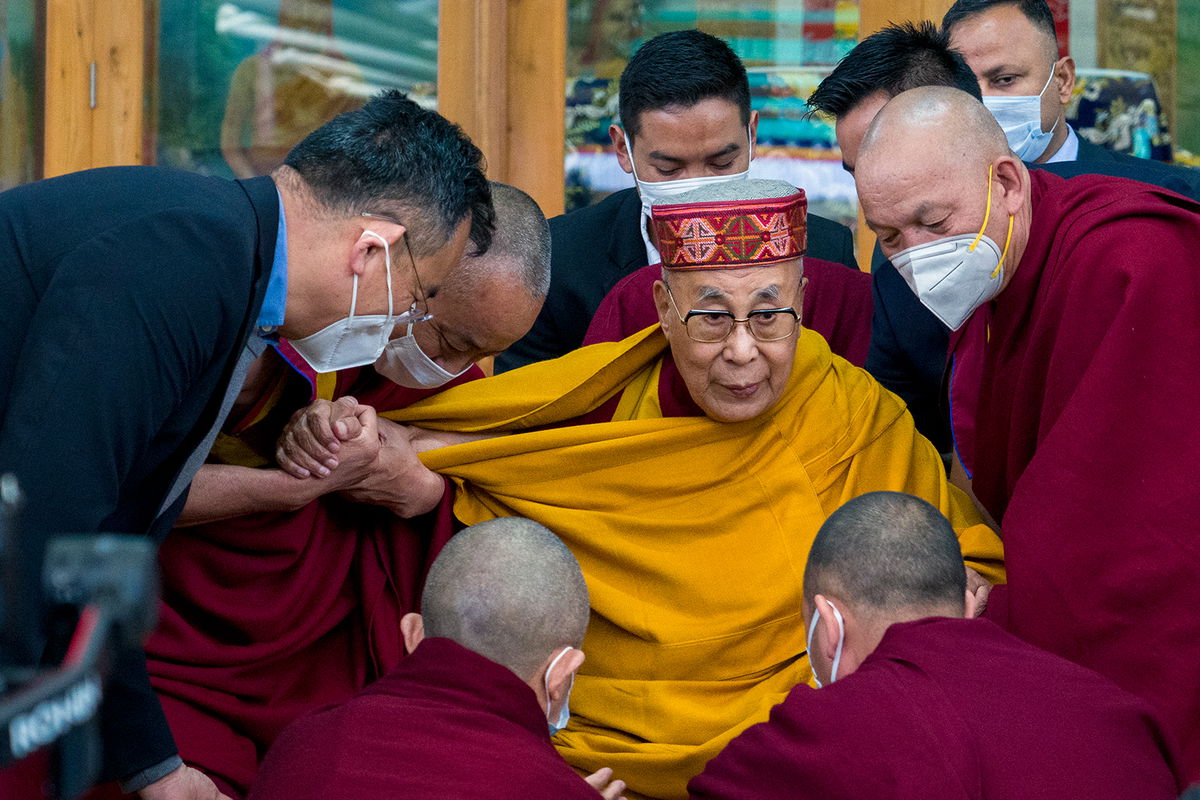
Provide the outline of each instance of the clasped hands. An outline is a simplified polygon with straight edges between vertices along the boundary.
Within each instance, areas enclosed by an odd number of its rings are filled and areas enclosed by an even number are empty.
[[[346,396],[334,401],[319,400],[294,413],[276,445],[276,460],[281,469],[295,478],[329,483],[320,494],[335,492],[354,501],[383,506],[399,516],[409,518],[431,511],[438,505],[445,491],[444,479],[425,467],[417,457],[418,449],[426,449],[437,444],[419,440],[412,428],[379,418],[372,407],[360,404],[354,397]]]

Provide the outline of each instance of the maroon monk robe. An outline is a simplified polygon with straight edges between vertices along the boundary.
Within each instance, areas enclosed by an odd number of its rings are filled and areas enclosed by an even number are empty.
[[[251,796],[255,800],[364,800],[368,798],[402,798],[406,800],[446,800],[452,798],[479,798],[483,800],[596,800],[598,794],[567,765],[551,744],[546,717],[533,691],[510,670],[445,638],[428,638],[393,671],[342,705],[310,714],[294,723],[282,734],[265,759]]]
[[[725,748],[688,787],[693,798],[712,800],[883,800],[965,799],[1014,800],[1085,798],[1089,800],[1170,800],[1178,795],[1173,756],[1148,704],[1097,674],[1019,641],[987,620],[932,618],[890,626],[875,651],[851,674],[819,690],[799,685],[771,713],[769,721],[749,728]]]
[[[1200,205],[1161,189],[1116,178],[1083,175],[1068,180],[1040,171],[1032,171],[1032,224],[1027,247],[1009,285],[952,337],[951,411],[956,447],[973,479],[974,493],[1002,526],[1009,582],[988,612],[1021,638],[1110,676],[1119,686],[1149,698],[1180,745],[1187,777],[1200,777],[1200,391]]]
[[[831,350],[857,366],[865,363],[870,338],[873,303],[870,275],[843,265],[812,258],[804,258],[804,272],[808,280],[802,311],[802,324],[820,334],[829,343]],[[585,336],[584,345],[607,341],[618,341],[657,322],[658,316],[653,299],[652,284],[661,277],[661,265],[653,264],[635,271],[618,282],[599,305]]]
[[[411,520],[400,519],[384,508],[351,502],[331,494],[293,512],[256,514],[172,531],[160,550],[164,592],[159,625],[147,644],[148,669],[183,759],[211,776],[228,795],[241,798],[250,787],[262,756],[284,726],[312,709],[343,700],[396,665],[404,653],[399,633],[399,617],[418,608],[425,573],[455,527],[447,499],[436,512]],[[341,371],[334,395],[352,394],[361,402],[386,410],[405,406],[434,392],[402,388],[367,368]],[[289,413],[309,401],[314,374],[294,358],[296,370],[286,380],[291,391],[280,398],[276,415],[239,432],[240,440],[267,454]]]

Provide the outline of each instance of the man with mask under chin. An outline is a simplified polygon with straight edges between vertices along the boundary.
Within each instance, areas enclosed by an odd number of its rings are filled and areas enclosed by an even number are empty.
[[[746,179],[754,153],[758,116],[751,108],[749,85],[744,64],[723,40],[693,29],[664,33],[646,42],[630,60],[620,78],[620,125],[611,125],[609,132],[621,170],[633,176],[637,187],[618,191],[596,205],[558,216],[550,220],[553,264],[551,287],[542,311],[531,331],[496,360],[498,372],[559,356],[580,346],[599,304],[620,280],[641,268],[659,263],[658,250],[648,209],[707,183]],[[821,262],[835,262],[857,269],[852,237],[847,227],[810,213],[808,217],[810,279],[823,269]]]
[[[118,167],[85,171],[19,186],[0,195],[0,473],[14,473],[25,497],[17,562],[37,574],[46,540],[58,532],[135,534],[162,540],[180,513],[191,481],[236,402],[249,365],[277,337],[289,338],[303,359],[322,371],[373,363],[384,350],[395,326],[427,313],[423,304],[455,268],[469,239],[483,252],[490,242],[493,211],[480,153],[457,127],[393,90],[311,132],[271,175],[236,182],[157,167]],[[116,780],[146,800],[215,797],[213,782],[181,760],[146,675],[142,651],[131,647],[114,662],[100,714],[104,780]],[[68,642],[51,640],[44,649],[45,660],[61,661]],[[13,652],[7,656],[33,665],[39,652]]]
[[[513,186],[491,183],[496,229],[485,255],[466,254],[452,275],[424,299],[431,319],[401,325],[375,364],[319,374],[283,339],[258,360],[206,464],[198,473],[176,528],[160,550],[165,601],[160,627],[146,644],[149,671],[184,759],[212,775],[231,797],[243,795],[251,786],[260,759],[284,725],[311,709],[341,701],[396,664],[404,653],[396,634],[402,614],[416,610],[422,581],[429,564],[453,532],[440,478],[415,498],[394,479],[404,466],[399,447],[339,440],[319,409],[358,401],[379,411],[392,411],[483,374],[472,364],[505,348],[531,326],[549,284],[549,234],[544,216],[532,198]],[[276,449],[276,441],[290,417],[313,402],[301,434],[331,445],[320,460],[305,458],[303,466]]]
[[[1200,246],[1200,204],[1171,192],[1123,178],[1081,175],[1068,179],[1027,167],[1011,153],[1003,132],[983,105],[955,88],[923,87],[897,95],[874,118],[860,148],[855,176],[864,215],[888,257],[925,306],[950,329],[949,395],[957,474],[1003,531],[1009,583],[990,597],[987,614],[1023,639],[1099,672],[1154,704],[1169,734],[1181,744],[1185,777],[1200,778],[1200,622],[1193,610],[1200,604],[1194,513],[1200,498],[1194,476],[1200,473],[1200,399],[1194,384],[1200,369],[1200,275],[1194,265]]]

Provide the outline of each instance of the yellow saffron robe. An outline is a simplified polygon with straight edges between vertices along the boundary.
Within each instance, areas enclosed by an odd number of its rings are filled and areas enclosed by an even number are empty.
[[[593,616],[582,648],[587,656],[571,693],[571,725],[554,740],[566,760],[586,774],[608,765],[630,786],[629,797],[685,798],[687,782],[741,730],[762,720],[796,683],[811,681],[801,607],[803,574],[811,541],[827,516],[847,500],[873,490],[905,491],[924,498],[946,513],[958,534],[966,562],[994,582],[1004,581],[1001,543],[963,494],[948,484],[937,450],[916,432],[902,402],[860,369],[833,355],[820,335],[802,329],[790,383],[775,406],[752,420],[726,424],[703,417],[663,418],[658,403],[658,379],[666,341],[656,325],[621,342],[595,345],[558,358],[453,389],[385,417],[448,431],[513,431],[518,434],[431,450],[421,456],[428,467],[452,478],[457,488],[455,515],[468,524],[499,516],[520,515],[539,521],[560,536],[580,561],[589,589]],[[595,408],[619,391],[622,395],[614,421],[528,431],[538,426],[573,419]]]

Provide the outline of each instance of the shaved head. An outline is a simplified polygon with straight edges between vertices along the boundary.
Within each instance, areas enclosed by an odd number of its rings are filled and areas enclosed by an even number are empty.
[[[988,109],[974,97],[958,89],[948,87],[926,86],[902,92],[886,104],[873,120],[861,145],[858,167],[860,171],[868,164],[902,156],[916,158],[922,162],[948,161],[984,164],[1010,153],[1004,133]]]
[[[550,235],[547,221],[538,204],[526,192],[507,184],[491,180],[490,184],[496,224],[490,248],[481,256],[468,253],[448,281],[468,285],[492,275],[520,284],[532,298],[541,301],[548,291],[550,279]]]
[[[834,512],[821,527],[811,547],[804,580],[804,594],[809,605],[816,594],[830,594],[866,612],[881,615],[917,611],[962,617],[967,583],[960,547],[950,522],[934,506],[919,498],[898,492],[873,492],[853,499]]]
[[[580,646],[588,623],[589,603],[587,588],[578,563],[566,546],[544,526],[525,518],[511,517],[482,522],[455,535],[441,552],[430,571],[421,600],[425,636],[447,638],[506,667],[525,680],[533,678],[554,649]]]

